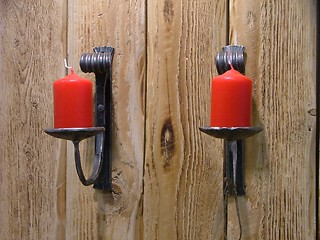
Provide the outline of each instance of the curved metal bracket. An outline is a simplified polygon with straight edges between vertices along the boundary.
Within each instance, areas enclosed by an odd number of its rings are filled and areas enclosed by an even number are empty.
[[[92,172],[89,178],[87,180],[85,177],[82,169],[81,162],[79,147],[79,145],[80,141],[73,141],[74,147],[75,161],[77,173],[79,177],[79,178],[83,185],[88,186],[94,184],[100,175],[103,164],[102,158],[103,150],[104,136],[104,132],[100,132],[96,137],[96,143],[95,156],[94,158]]]
[[[245,51],[245,47],[241,45],[229,45],[223,47],[221,52],[218,53],[216,59],[216,67],[219,74],[222,74],[227,71],[231,69],[230,64],[234,67],[233,68],[243,74],[245,73],[245,58],[246,60]]]
[[[74,149],[75,163],[78,176],[83,185],[88,186],[94,184],[99,178],[101,174],[101,170],[103,169],[103,157],[105,133],[105,127],[93,127],[91,128],[65,128],[45,129],[44,131],[48,134],[54,137],[66,140],[72,141],[74,145]],[[79,145],[82,140],[88,138],[92,137],[96,136],[95,152],[95,156],[94,158],[92,171],[90,177],[86,179],[82,170],[80,153],[79,149]]]
[[[103,47],[94,47],[94,53],[86,53],[81,55],[80,62],[80,67],[83,72],[91,72],[95,73],[96,81],[96,110],[95,123],[96,127],[104,127],[105,131],[102,137],[98,135],[95,142],[96,148],[96,156],[101,151],[102,158],[101,165],[101,172],[99,172],[98,177],[93,181],[94,185],[93,187],[97,189],[107,190],[112,191],[112,176],[111,178],[112,168],[111,159],[112,155],[111,148],[112,126],[112,63],[114,51],[112,47],[105,46]],[[78,165],[77,168],[80,180],[81,180],[81,176],[82,170],[80,171],[82,165]]]

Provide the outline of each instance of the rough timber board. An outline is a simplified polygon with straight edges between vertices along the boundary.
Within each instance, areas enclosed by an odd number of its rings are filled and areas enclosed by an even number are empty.
[[[225,1],[180,1],[162,0],[160,1],[148,1],[148,24],[147,87],[146,150],[144,186],[144,239],[220,239],[223,233],[222,216],[222,142],[201,134],[197,127],[209,124],[210,104],[210,80],[216,74],[214,62],[215,55],[225,43],[226,28],[225,23]]]
[[[62,60],[66,49],[66,22],[64,6],[64,2],[52,1],[45,1],[40,4],[36,1],[18,1],[1,1],[0,6],[1,11],[0,18],[0,68],[1,72],[0,87],[0,210],[0,231],[1,239],[7,240],[16,239],[63,239],[59,237],[65,236],[65,159],[65,144],[49,137],[41,129],[53,127],[52,102],[52,82],[65,73]]]
[[[79,56],[85,52],[92,52],[92,47],[108,45],[115,48],[115,52],[113,64],[113,129],[112,138],[113,144],[112,148],[113,154],[113,173],[114,194],[94,190],[90,187],[85,188],[81,185],[75,172],[72,146],[68,145],[67,190],[67,235],[74,239],[140,239],[142,190],[144,139],[145,64],[146,60],[145,31],[145,1],[138,0],[132,1],[119,0],[121,1],[68,1],[68,57],[69,63],[74,65],[77,73],[81,73],[79,69]],[[92,160],[90,152],[93,142],[88,141],[83,144],[84,167],[89,175]],[[94,79],[94,74],[86,74],[85,77]]]
[[[230,5],[230,38],[231,44],[241,44],[245,46],[247,54],[246,74],[254,80],[254,102],[253,124],[265,127],[264,131],[256,137],[247,141],[245,170],[247,187],[247,196],[241,199],[240,204],[244,239],[313,239],[315,235],[315,153],[315,107],[316,102],[315,89],[315,37],[316,1],[271,1],[267,0],[253,1],[231,0]],[[231,220],[230,238],[236,237],[239,229],[234,211]]]

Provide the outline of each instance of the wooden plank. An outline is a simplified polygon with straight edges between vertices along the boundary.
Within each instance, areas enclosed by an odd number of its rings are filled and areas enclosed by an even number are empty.
[[[0,68],[1,72],[0,87],[0,137],[1,141],[0,150],[0,231],[1,239],[61,239],[65,234],[65,159],[66,148],[64,144],[45,134],[42,129],[53,127],[52,82],[65,72],[62,61],[66,50],[65,19],[64,1],[45,1],[40,3],[36,1],[18,1],[1,1],[0,6],[1,11],[0,20]]]
[[[315,85],[315,41],[316,1],[277,1],[265,0],[255,1],[231,0],[230,5],[230,35],[231,43],[245,45],[248,57],[246,68],[246,74],[253,79],[254,86],[253,107],[253,124],[263,126],[264,132],[247,141],[245,169],[247,188],[247,196],[240,199],[240,209],[243,228],[243,239],[315,239],[315,233],[315,154],[315,110],[316,106]],[[239,229],[235,211],[231,215],[229,234],[231,239],[239,235]]]
[[[222,212],[223,208],[222,195],[222,173],[223,161],[221,140],[213,139],[203,134],[198,129],[200,125],[209,125],[210,105],[210,80],[216,74],[215,65],[215,55],[225,43],[226,23],[225,1],[195,1],[191,0],[183,1],[162,0],[148,2],[148,20],[147,105],[145,173],[144,182],[144,239],[221,239],[223,232]]]
[[[90,187],[82,186],[75,171],[72,146],[68,144],[67,187],[67,236],[71,239],[140,239],[142,206],[141,202],[143,170],[144,137],[145,85],[146,43],[145,34],[145,1],[140,0],[128,1],[124,0],[114,1],[83,1],[68,1],[68,56],[69,64],[73,66],[78,74],[94,80],[94,74],[82,74],[79,69],[79,59],[81,54],[85,52],[92,52],[92,47],[109,45],[115,47],[115,54],[113,64],[113,131],[112,136],[113,144],[112,148],[113,154],[113,180],[114,194],[94,190]],[[93,155],[89,153],[93,146],[91,141],[82,143],[83,151],[83,159],[85,172],[89,173]]]

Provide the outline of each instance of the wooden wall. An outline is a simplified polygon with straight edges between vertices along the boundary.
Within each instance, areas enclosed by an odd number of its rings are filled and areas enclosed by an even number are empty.
[[[253,79],[253,124],[264,128],[264,132],[246,141],[245,179],[247,187],[247,196],[239,198],[243,233],[243,239],[313,239],[315,235],[315,204],[316,196],[315,181],[315,131],[316,115],[315,68],[316,0],[294,1],[252,0],[174,0],[60,1],[48,0],[42,1],[4,1],[0,2],[0,137],[0,239],[104,239],[108,240],[147,239],[171,240],[178,239],[223,239],[222,154],[223,142],[200,133],[197,127],[209,124],[210,104],[210,79],[216,75],[215,56],[226,43],[245,45],[247,54],[246,75]],[[43,129],[53,127],[52,82],[68,73],[62,64],[65,57],[80,75],[94,80],[93,74],[81,74],[78,64],[81,54],[101,45],[109,45],[115,48],[113,67],[113,177],[115,193],[104,192],[81,186],[75,171],[72,145],[44,134]],[[238,239],[239,230],[234,201],[229,202],[230,218],[228,232],[229,239]],[[85,170],[89,174],[93,142],[89,140],[81,145]]]

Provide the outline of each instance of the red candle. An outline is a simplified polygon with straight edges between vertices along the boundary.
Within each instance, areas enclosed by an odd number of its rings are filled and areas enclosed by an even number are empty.
[[[212,79],[212,88],[211,111],[211,116],[210,127],[249,127],[251,124],[251,110],[252,88],[252,81],[247,77],[243,75],[232,68],[232,69]]]
[[[75,74],[73,69],[71,69],[71,73],[63,78],[56,80],[53,85],[54,93],[54,128],[84,128],[93,126],[93,108],[92,87],[92,83],[90,80],[83,78],[76,74]]]

